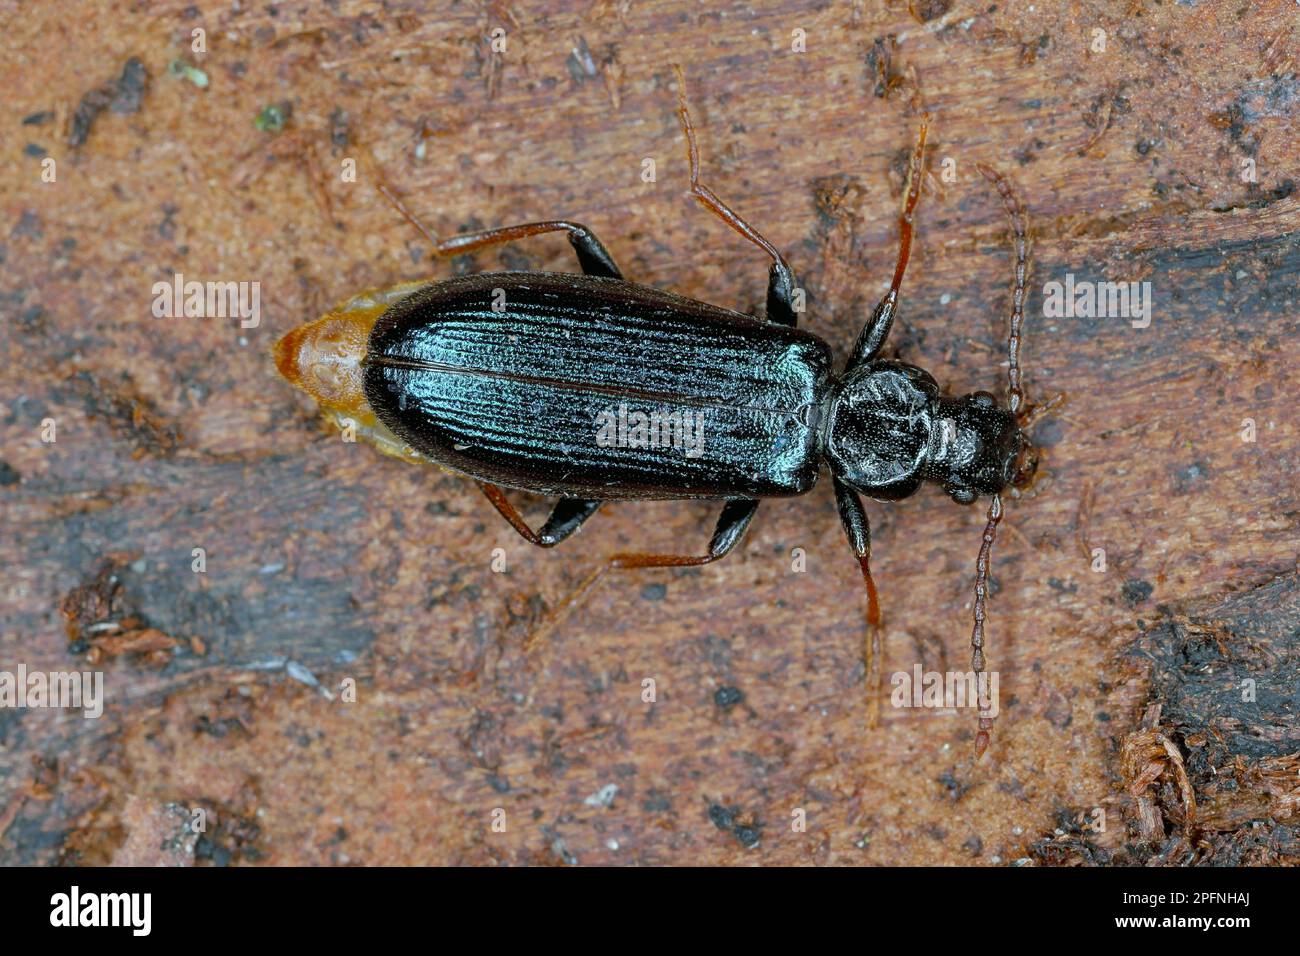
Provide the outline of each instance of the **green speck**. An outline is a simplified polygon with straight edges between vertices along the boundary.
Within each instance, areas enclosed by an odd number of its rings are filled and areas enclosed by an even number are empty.
[[[169,65],[168,70],[171,75],[186,79],[199,88],[206,88],[209,84],[209,78],[205,71],[181,59],[174,59]]]
[[[281,106],[272,104],[263,108],[254,121],[255,128],[265,132],[278,132],[283,129],[287,121],[287,116],[285,111]]]

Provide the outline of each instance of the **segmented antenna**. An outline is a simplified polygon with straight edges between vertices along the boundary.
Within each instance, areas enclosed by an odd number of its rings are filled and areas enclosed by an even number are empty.
[[[998,190],[1010,219],[1016,257],[1013,303],[1008,344],[1009,367],[1008,371],[1010,411],[1019,417],[1024,402],[1019,357],[1025,302],[1029,251],[1027,219],[1023,205],[1004,176],[995,170],[982,164],[977,164],[977,170]]]
[[[990,506],[977,562],[974,607],[974,625],[971,639],[972,653],[972,670],[975,676],[978,708],[980,714],[975,747],[977,761],[987,749],[993,719],[987,715],[990,710],[986,684],[983,679],[985,672],[984,646],[989,564],[997,526],[1002,517],[1002,504],[1000,495],[995,495]]]
[[[977,163],[977,170],[998,190],[1010,220],[1016,259],[1008,347],[1009,408],[1019,421],[1025,404],[1019,359],[1028,269],[1028,236],[1027,219],[1023,205],[1004,176],[987,166]],[[971,640],[972,654],[972,669],[976,681],[979,718],[975,746],[977,761],[987,749],[993,722],[987,685],[984,679],[986,662],[984,652],[989,570],[992,548],[1003,513],[1001,495],[995,495],[990,506],[977,562],[973,615],[974,621]]]

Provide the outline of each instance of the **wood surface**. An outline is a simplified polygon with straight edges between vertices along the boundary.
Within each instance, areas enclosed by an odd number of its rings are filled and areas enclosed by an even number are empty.
[[[1300,34],[1294,3],[1020,2],[425,2],[24,4],[0,0],[0,317],[0,572],[0,670],[103,670],[108,694],[103,718],[50,710],[0,710],[0,863],[361,864],[937,864],[1296,863],[1300,505],[1297,482]],[[786,252],[808,297],[803,324],[844,354],[889,280],[904,166],[924,107],[934,118],[916,245],[891,346],[955,391],[1004,390],[1010,263],[1005,214],[975,164],[1003,170],[1028,206],[1034,251],[1024,361],[1031,399],[1065,393],[1063,410],[1034,432],[1045,458],[1035,496],[1009,501],[996,551],[988,651],[1003,703],[987,757],[972,762],[973,716],[881,706],[875,729],[863,681],[863,588],[825,480],[806,498],[768,503],[730,559],[701,569],[611,576],[538,647],[525,644],[536,623],[610,551],[702,549],[715,517],[708,503],[610,504],[559,550],[530,549],[467,481],[345,443],[275,371],[269,348],[279,335],[362,289],[474,270],[575,268],[558,236],[443,264],[375,192],[380,175],[441,233],[558,216],[583,221],[601,236],[629,278],[748,312],[760,308],[767,263],[689,199],[671,63],[684,67],[708,183]],[[967,668],[972,578],[983,513],[928,489],[907,502],[869,505],[885,622],[884,673]],[[261,324],[218,318],[154,318],[152,286],[174,277],[260,283]],[[1045,282],[1150,281],[1152,321],[1043,316]],[[196,806],[214,821],[198,840],[184,826]],[[515,497],[537,523],[546,503]]]

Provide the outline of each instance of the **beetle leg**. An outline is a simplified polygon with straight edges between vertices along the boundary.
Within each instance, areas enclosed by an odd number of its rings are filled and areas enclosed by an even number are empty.
[[[410,222],[434,248],[436,254],[441,257],[452,257],[480,249],[550,232],[566,231],[584,274],[623,279],[622,274],[610,254],[594,233],[581,223],[564,220],[541,221],[491,229],[458,235],[440,240],[405,204],[386,184],[380,184],[379,190],[401,215]]]
[[[736,213],[710,189],[699,182],[700,164],[698,146],[686,99],[684,75],[679,65],[674,64],[678,88],[678,117],[687,143],[690,168],[690,190],[695,199],[729,226],[768,254],[774,260],[769,275],[766,305],[766,317],[771,321],[790,326],[797,325],[797,315],[792,300],[795,286],[793,275],[786,261],[772,243]]]
[[[774,263],[769,272],[769,279],[766,300],[766,318],[770,321],[793,327],[797,325],[797,313],[793,302],[794,288],[794,279],[790,269],[782,264]]]
[[[608,557],[605,567],[619,569],[698,566],[707,564],[725,557],[742,537],[758,508],[760,501],[751,499],[727,500],[720,515],[706,556],[638,553],[618,553]]]
[[[648,553],[622,552],[611,555],[548,613],[540,625],[530,634],[525,643],[526,649],[530,649],[540,642],[569,611],[583,602],[595,584],[611,570],[621,569],[701,566],[718,560],[726,556],[740,540],[755,514],[760,502],[752,499],[729,500],[723,507],[705,555],[654,554]]]
[[[595,500],[560,498],[541,530],[534,532],[500,487],[480,481],[479,486],[501,515],[526,540],[539,547],[553,547],[568,537],[592,516],[602,502]]]
[[[920,196],[925,146],[929,120],[927,114],[922,120],[910,162],[903,209],[899,217],[900,241],[896,266],[889,290],[879,303],[860,334],[847,363],[847,368],[852,368],[875,357],[889,335],[894,317],[901,285],[909,260],[913,234],[913,214]]]
[[[839,514],[847,537],[857,557],[867,592],[867,610],[868,638],[865,649],[866,675],[869,699],[869,722],[872,727],[877,723],[881,682],[881,644],[882,620],[876,587],[870,569],[870,554],[871,550],[869,521],[859,495],[833,475],[833,482]]]

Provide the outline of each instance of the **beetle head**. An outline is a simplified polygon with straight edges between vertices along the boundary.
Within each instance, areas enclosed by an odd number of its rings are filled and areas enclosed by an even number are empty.
[[[957,398],[942,398],[937,401],[926,464],[926,478],[940,483],[954,501],[965,504],[973,502],[978,496],[996,494],[1018,478],[1020,460],[1025,443],[1015,416],[1009,411],[1000,407],[991,393],[981,391]]]

